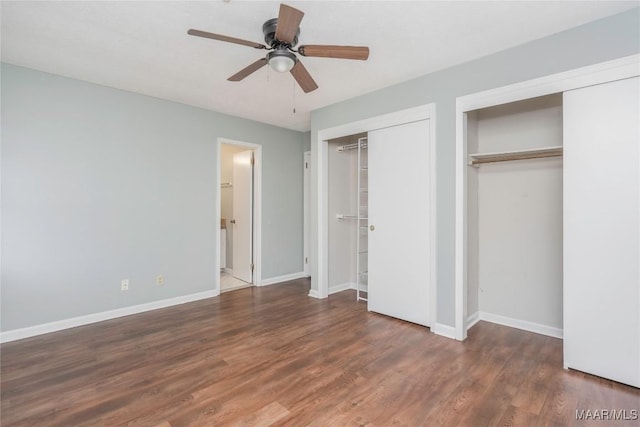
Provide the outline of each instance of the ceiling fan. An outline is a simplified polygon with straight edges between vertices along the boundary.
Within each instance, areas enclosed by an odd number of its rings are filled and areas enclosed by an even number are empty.
[[[267,64],[277,72],[290,72],[305,93],[311,92],[319,87],[296,55],[297,54],[308,57],[321,57],[345,59],[367,60],[369,55],[369,48],[358,46],[312,45],[302,45],[295,49],[300,33],[300,24],[304,15],[302,11],[281,3],[278,17],[266,21],[263,25],[263,32],[266,45],[236,38],[194,29],[187,30],[189,35],[201,37],[248,46],[258,49],[265,49],[269,51],[265,57],[259,59],[227,79],[231,81],[240,81]]]

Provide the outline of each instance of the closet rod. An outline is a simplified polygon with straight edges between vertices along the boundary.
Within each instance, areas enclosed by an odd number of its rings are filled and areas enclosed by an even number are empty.
[[[359,145],[364,149],[368,147],[368,141],[367,143],[365,138],[365,141],[361,143],[353,143],[337,147],[337,151],[340,152],[346,151],[348,150],[357,149]]]
[[[336,220],[356,219],[358,219],[359,217],[356,215],[352,215],[336,214]],[[361,217],[359,218],[361,219],[365,219]]]
[[[531,159],[543,158],[558,157],[563,155],[563,146],[556,146],[554,147],[548,147],[537,149],[513,151],[509,152],[487,153],[475,153],[469,155],[469,165],[476,166],[483,164],[507,161]]]
[[[228,188],[232,187],[232,183],[230,182],[222,182],[221,185],[222,188]]]

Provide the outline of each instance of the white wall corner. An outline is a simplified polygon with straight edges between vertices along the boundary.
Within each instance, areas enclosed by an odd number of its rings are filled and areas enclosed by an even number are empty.
[[[456,339],[456,333],[455,327],[450,326],[439,323],[434,323],[433,327],[431,329],[432,332],[438,335],[439,335],[452,339]]]

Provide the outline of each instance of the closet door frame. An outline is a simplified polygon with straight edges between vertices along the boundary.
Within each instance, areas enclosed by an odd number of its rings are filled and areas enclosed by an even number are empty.
[[[360,120],[330,128],[318,130],[317,138],[312,141],[312,227],[316,238],[312,248],[312,284],[309,296],[317,298],[328,298],[328,221],[329,221],[327,208],[328,204],[328,140],[341,137],[409,123],[422,120],[430,120],[430,132],[429,163],[431,204],[430,205],[430,262],[431,266],[430,277],[430,297],[431,330],[437,333],[433,326],[437,326],[436,287],[436,216],[436,111],[435,102],[416,107]]]
[[[566,91],[627,78],[639,75],[640,54],[622,58],[572,70],[510,85],[468,95],[456,98],[456,122],[455,217],[455,339],[462,341],[467,337],[466,299],[467,293],[467,252],[468,248],[467,237],[467,177],[468,159],[466,135],[467,113],[474,110]]]

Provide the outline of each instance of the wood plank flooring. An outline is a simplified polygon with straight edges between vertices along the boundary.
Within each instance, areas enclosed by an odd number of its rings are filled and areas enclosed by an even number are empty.
[[[345,291],[322,301],[308,297],[309,280],[298,280],[268,287],[242,289],[209,299],[9,343],[1,345],[1,426],[141,426],[160,427],[237,425],[248,426],[563,426],[639,425],[637,421],[576,421],[576,410],[640,410],[640,390],[578,372],[562,370],[562,340],[482,322],[470,331],[468,340],[462,343],[433,334],[426,328],[368,312],[365,303],[356,303],[354,291]]]

